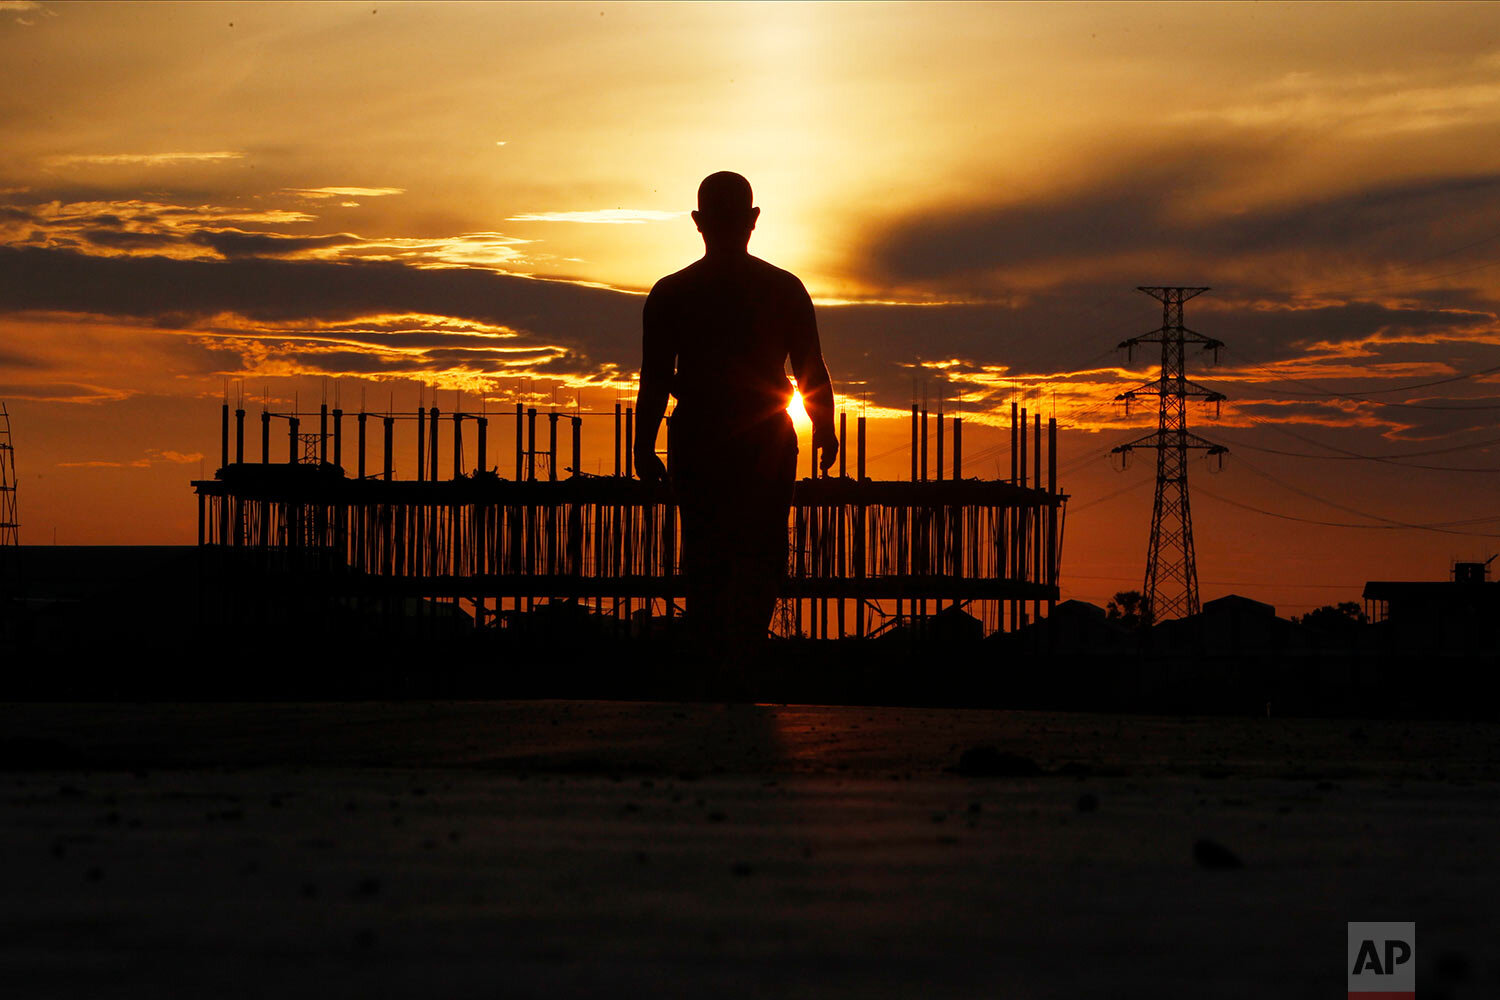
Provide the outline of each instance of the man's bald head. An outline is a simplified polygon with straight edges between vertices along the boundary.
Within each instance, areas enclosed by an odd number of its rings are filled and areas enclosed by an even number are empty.
[[[699,230],[709,239],[747,239],[754,227],[760,211],[753,206],[753,193],[748,179],[737,173],[726,170],[710,174],[701,183],[698,190],[698,209],[692,216]]]
[[[700,214],[713,218],[745,218],[754,204],[751,186],[746,178],[736,172],[720,171],[710,175],[701,182],[698,191],[698,209]]]

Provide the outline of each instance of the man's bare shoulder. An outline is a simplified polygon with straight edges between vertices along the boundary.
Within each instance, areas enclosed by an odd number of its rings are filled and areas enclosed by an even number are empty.
[[[657,303],[662,303],[689,293],[697,286],[702,285],[702,276],[696,263],[658,279],[651,288],[648,299]]]
[[[689,267],[678,271],[660,278],[653,285],[649,293],[653,296],[662,293],[669,293],[682,285],[688,279]]]
[[[798,277],[793,273],[754,256],[748,258],[758,273],[758,277],[784,294],[799,296],[807,296],[804,285]]]
[[[802,282],[793,273],[753,256],[747,255],[736,264],[727,269],[722,265],[700,260],[660,279],[653,285],[649,297],[655,304],[664,304],[676,299],[690,297],[703,292],[719,292],[724,286],[725,280],[759,289],[759,294],[790,301],[806,300],[808,295]]]

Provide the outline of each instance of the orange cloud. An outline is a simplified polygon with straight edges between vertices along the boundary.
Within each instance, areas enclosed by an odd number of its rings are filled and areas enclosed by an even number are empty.
[[[530,213],[511,216],[505,221],[520,222],[556,222],[590,224],[632,225],[676,219],[687,215],[687,211],[667,211],[617,208],[588,211],[569,211]]]
[[[135,390],[74,382],[57,382],[40,381],[27,383],[10,383],[0,384],[0,397],[59,403],[72,403],[95,404],[119,401],[136,394]]]
[[[191,464],[203,460],[204,456],[201,452],[184,453],[173,450],[163,450],[149,449],[153,460],[177,464]]]
[[[111,154],[76,154],[56,155],[43,158],[48,166],[61,167],[82,165],[101,166],[128,165],[161,166],[189,163],[206,163],[240,159],[244,158],[244,153],[227,151],[212,152],[115,153]]]
[[[324,199],[338,197],[380,197],[404,194],[406,189],[394,187],[329,186],[313,188],[287,188],[289,192],[313,199]]]

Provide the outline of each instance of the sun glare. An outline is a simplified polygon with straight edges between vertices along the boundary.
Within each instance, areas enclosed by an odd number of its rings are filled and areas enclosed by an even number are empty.
[[[794,395],[787,407],[787,411],[792,418],[798,433],[810,432],[812,426],[810,418],[805,409],[800,391],[794,391]]]

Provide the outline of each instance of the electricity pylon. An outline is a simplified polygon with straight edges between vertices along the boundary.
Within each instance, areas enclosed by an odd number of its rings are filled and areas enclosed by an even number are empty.
[[[1159,422],[1156,432],[1112,449],[1126,457],[1135,448],[1151,448],[1157,451],[1157,475],[1150,541],[1143,590],[1143,620],[1149,623],[1196,614],[1200,608],[1187,476],[1187,458],[1189,450],[1203,450],[1210,456],[1221,457],[1228,449],[1188,431],[1186,403],[1191,396],[1217,405],[1225,399],[1222,394],[1193,383],[1185,377],[1185,349],[1189,343],[1217,352],[1223,343],[1190,330],[1183,325],[1183,303],[1210,289],[1203,287],[1171,287],[1145,286],[1137,288],[1163,303],[1163,323],[1157,331],[1122,342],[1118,347],[1130,350],[1141,344],[1161,344],[1161,369],[1155,380],[1116,396],[1127,406],[1141,396],[1159,397]]]
[[[9,561],[4,558],[12,554],[12,550],[18,545],[18,519],[16,497],[16,479],[9,416],[4,403],[0,401],[0,561]]]
[[[770,633],[781,638],[801,638],[796,626],[794,603],[794,598],[779,597],[774,611],[770,628]]]
[[[12,601],[20,597],[19,529],[16,498],[16,476],[14,462],[14,450],[11,438],[9,415],[4,403],[0,401],[0,637],[8,641],[14,637],[12,629]]]

